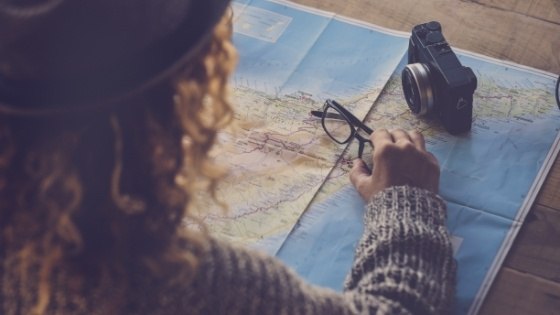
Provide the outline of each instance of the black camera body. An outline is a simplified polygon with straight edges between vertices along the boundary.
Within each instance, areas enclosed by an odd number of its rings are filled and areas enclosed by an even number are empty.
[[[443,36],[440,23],[433,21],[428,23],[418,25],[413,28],[409,43],[408,54],[408,64],[402,72],[402,81],[404,94],[410,110],[417,115],[433,114],[438,117],[448,132],[455,135],[471,130],[473,107],[473,94],[477,86],[477,79],[473,71],[468,67],[463,67],[457,57]]]

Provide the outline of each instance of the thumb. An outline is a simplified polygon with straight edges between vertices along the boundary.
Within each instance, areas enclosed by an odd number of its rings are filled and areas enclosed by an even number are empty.
[[[361,186],[361,182],[362,183],[367,180],[371,175],[371,174],[366,164],[360,159],[354,159],[352,168],[350,172],[350,180],[353,185],[357,188]]]

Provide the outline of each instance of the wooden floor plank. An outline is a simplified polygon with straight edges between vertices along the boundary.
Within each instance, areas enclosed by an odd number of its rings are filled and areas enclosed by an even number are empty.
[[[465,1],[472,2],[487,6],[491,8],[501,9],[502,10],[515,12],[526,17],[537,19],[556,24],[560,24],[560,1],[556,0],[462,0]]]
[[[560,155],[556,160],[549,173],[548,174],[546,179],[536,200],[537,204],[552,208],[560,211]]]
[[[502,268],[492,286],[491,290],[486,299],[479,313],[481,315],[526,315],[530,314],[547,315],[557,315],[560,308],[560,284],[508,268]]]
[[[560,282],[560,211],[559,211],[536,205],[529,213],[503,265],[519,271],[529,273],[556,282]]]

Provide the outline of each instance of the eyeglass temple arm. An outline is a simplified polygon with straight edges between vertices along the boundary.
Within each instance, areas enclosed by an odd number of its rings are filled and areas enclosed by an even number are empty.
[[[373,130],[367,126],[349,111],[336,101],[330,99],[326,101],[331,104],[331,106],[335,107],[339,110],[349,119],[351,123],[358,127],[362,129],[367,133],[369,134],[373,133]]]
[[[326,113],[326,118],[333,119],[344,120],[346,119],[342,116],[336,113],[332,113],[328,112],[330,113]],[[321,118],[325,115],[324,111],[310,110],[311,115],[316,117]]]
[[[364,142],[360,141],[359,142],[358,156],[361,160],[363,154],[364,146]]]

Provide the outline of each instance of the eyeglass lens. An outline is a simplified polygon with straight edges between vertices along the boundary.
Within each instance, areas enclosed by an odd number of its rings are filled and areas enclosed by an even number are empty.
[[[329,106],[325,110],[322,122],[325,130],[328,135],[336,142],[340,144],[344,144],[350,140],[353,134],[353,129],[349,122],[334,108]]]

